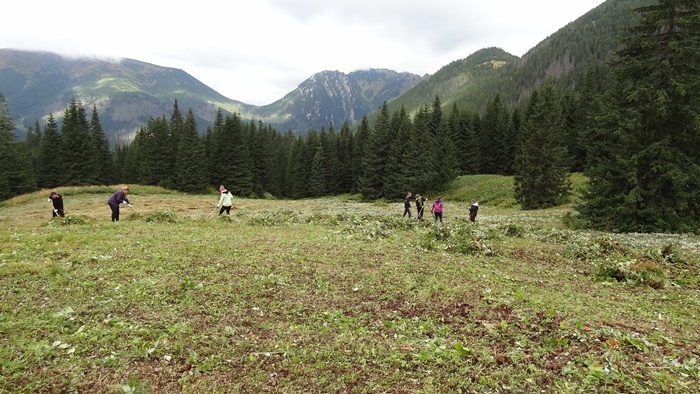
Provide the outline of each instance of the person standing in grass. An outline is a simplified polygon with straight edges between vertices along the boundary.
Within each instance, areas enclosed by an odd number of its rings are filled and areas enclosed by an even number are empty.
[[[475,218],[476,218],[479,206],[478,202],[472,198],[471,203],[469,210],[469,218],[470,222],[475,223]]]
[[[221,194],[220,199],[216,207],[217,208],[221,207],[219,214],[220,217],[224,211],[230,216],[230,212],[232,205],[232,198],[233,196],[222,184],[219,189]]]
[[[422,219],[424,211],[424,209],[426,198],[421,196],[422,195],[418,194],[416,196],[415,202],[417,210],[417,219]]]
[[[131,209],[132,207],[127,197],[129,190],[129,186],[124,186],[110,197],[107,202],[110,207],[112,212],[112,217],[111,215],[112,222],[119,221],[119,207],[121,203],[126,203]]]
[[[404,203],[405,208],[404,209],[403,217],[404,217],[408,214],[409,220],[412,216],[411,211],[411,199],[412,193],[408,192],[405,198]]]
[[[442,197],[437,197],[435,201],[433,203],[431,207],[431,212],[433,213],[435,220],[435,222],[440,221],[440,223],[443,223],[443,204],[441,198]]]
[[[53,217],[58,217],[56,216],[65,217],[64,210],[64,206],[62,196],[54,191],[51,191],[48,201],[52,203],[53,207]]]

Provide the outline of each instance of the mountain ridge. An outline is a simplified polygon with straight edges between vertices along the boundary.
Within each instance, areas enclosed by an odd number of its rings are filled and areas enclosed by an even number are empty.
[[[290,129],[296,134],[303,134],[310,129],[326,126],[331,122],[339,124],[347,120],[352,124],[380,105],[385,100],[390,100],[415,84],[421,77],[408,73],[400,73],[385,69],[361,70],[347,74],[337,71],[324,71],[314,74],[281,99],[265,106],[256,106],[226,97],[195,78],[183,70],[155,65],[128,58],[107,60],[84,57],[68,57],[45,51],[28,51],[0,48],[0,89],[10,105],[18,130],[22,131],[51,114],[60,121],[63,112],[74,97],[87,107],[96,106],[105,130],[110,130],[111,137],[118,139],[130,139],[134,132],[151,117],[169,116],[176,99],[180,108],[191,108],[202,131],[209,126],[219,108],[228,113],[238,113],[243,119],[258,120],[283,130]]]

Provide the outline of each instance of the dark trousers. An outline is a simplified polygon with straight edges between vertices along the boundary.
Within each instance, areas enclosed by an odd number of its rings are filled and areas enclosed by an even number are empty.
[[[437,222],[439,220],[441,224],[443,221],[443,212],[439,212],[435,211],[434,214],[435,218],[435,222]]]
[[[53,215],[51,216],[55,217],[59,216],[61,217],[65,217],[64,211],[61,209],[55,209],[57,210],[53,211]]]
[[[420,206],[422,207],[417,207],[417,217],[418,219],[422,219],[424,211],[424,206]]]
[[[219,217],[224,211],[228,214],[226,215],[230,215],[231,206],[222,206],[219,213]]]
[[[114,221],[119,221],[119,205],[117,204],[107,204],[110,206],[112,213],[111,219],[114,223]]]
[[[403,214],[404,218],[408,213],[409,218],[411,218],[411,211],[410,207],[406,207]]]

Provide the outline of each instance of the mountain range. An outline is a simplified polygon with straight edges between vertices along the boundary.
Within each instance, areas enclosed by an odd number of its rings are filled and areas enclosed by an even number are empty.
[[[627,9],[647,3],[651,0],[608,0],[545,39],[520,58],[497,48],[486,48],[444,66],[434,74],[425,76],[383,69],[373,69],[344,73],[337,71],[323,71],[313,75],[281,99],[268,105],[255,106],[225,97],[182,70],[155,65],[131,59],[109,60],[88,58],[66,58],[54,53],[0,49],[0,92],[5,96],[20,136],[51,113],[59,122],[72,98],[78,99],[89,111],[96,106],[104,131],[114,140],[130,139],[138,128],[146,124],[149,117],[170,116],[175,99],[182,110],[192,109],[202,131],[209,126],[219,108],[228,113],[239,113],[243,119],[259,120],[283,132],[289,130],[298,135],[333,124],[337,127],[346,121],[353,125],[366,115],[371,115],[385,100],[393,110],[403,106],[409,113],[432,103],[437,95],[445,107],[456,105],[470,107],[479,112],[498,94],[509,104],[517,104],[548,77],[567,85],[574,85],[588,69],[604,66],[617,46],[617,40],[621,27],[627,25],[632,17]]]

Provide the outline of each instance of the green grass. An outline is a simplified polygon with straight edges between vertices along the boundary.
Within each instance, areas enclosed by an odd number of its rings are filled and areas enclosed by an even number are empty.
[[[446,224],[402,219],[403,204],[364,204],[351,197],[293,201],[237,199],[231,218],[216,218],[217,194],[187,195],[132,185],[133,210],[123,210],[123,221],[111,223],[106,200],[114,189],[58,191],[64,195],[68,219],[52,219],[46,191],[17,198],[0,205],[0,393],[80,393],[347,392],[432,393],[436,392],[657,393],[698,393],[700,344],[700,237],[691,235],[611,234],[566,229],[560,219],[570,208],[520,212],[495,190],[503,177],[462,178],[471,190],[445,192]],[[471,199],[474,193],[482,205],[475,226],[466,221],[468,205],[457,198]]]

